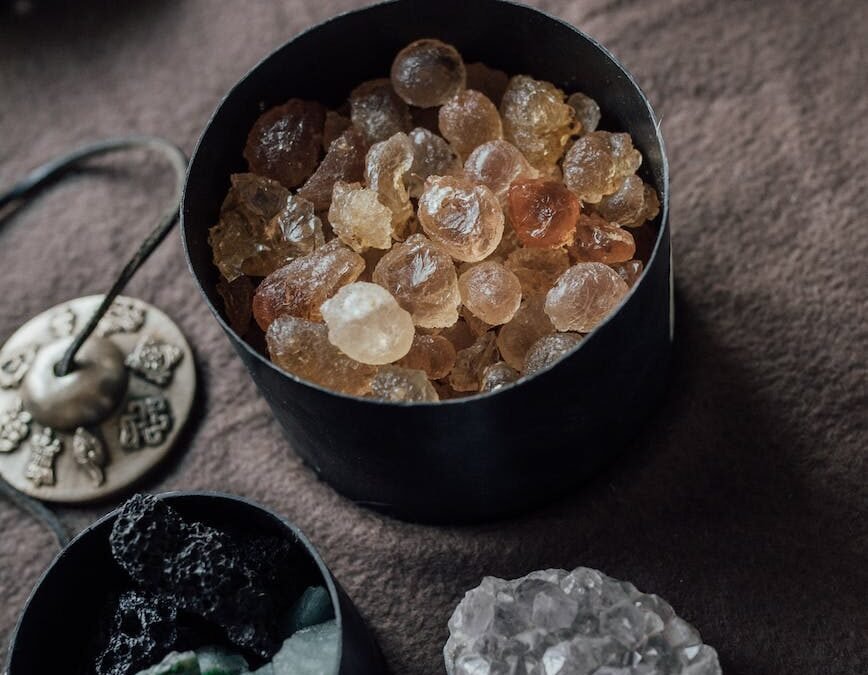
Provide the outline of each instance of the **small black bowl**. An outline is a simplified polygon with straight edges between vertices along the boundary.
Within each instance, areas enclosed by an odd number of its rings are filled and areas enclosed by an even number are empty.
[[[209,306],[275,414],[294,450],[327,481],[352,500],[404,518],[433,522],[474,521],[516,512],[566,491],[616,455],[655,407],[665,383],[672,337],[671,270],[668,218],[668,166],[656,119],[646,97],[623,67],[599,44],[570,25],[525,6],[497,0],[397,0],[341,15],[301,34],[263,60],[230,91],[206,126],[190,165],[182,209],[182,236],[189,265]],[[279,369],[229,327],[215,289],[218,277],[207,238],[228,188],[230,174],[247,170],[241,154],[248,131],[263,110],[297,96],[337,106],[359,82],[388,75],[393,57],[405,44],[423,37],[436,37],[456,46],[467,62],[483,61],[510,74],[523,73],[551,81],[568,92],[583,91],[598,100],[603,112],[601,128],[629,132],[644,158],[641,176],[658,191],[662,205],[644,274],[617,311],[605,321],[564,360],[517,385],[488,394],[433,404],[397,404],[341,395],[299,379]]]
[[[94,642],[94,634],[103,619],[108,600],[119,590],[130,587],[130,583],[111,555],[109,536],[117,514],[116,509],[83,531],[64,548],[38,581],[27,602],[12,636],[4,675],[47,675],[51,673],[88,673],[86,660],[94,656],[89,648]],[[387,672],[379,649],[360,616],[315,549],[296,527],[271,511],[239,497],[215,493],[176,492],[158,495],[186,518],[203,522],[225,531],[256,535],[284,537],[303,550],[307,568],[299,570],[306,583],[326,586],[331,597],[341,638],[339,668],[332,675],[381,675]]]

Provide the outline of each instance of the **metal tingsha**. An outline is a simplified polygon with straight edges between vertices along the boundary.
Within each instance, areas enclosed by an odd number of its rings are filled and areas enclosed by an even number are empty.
[[[163,312],[140,300],[119,295],[75,357],[75,367],[65,376],[57,376],[55,368],[78,330],[96,311],[103,296],[95,295],[70,300],[40,314],[21,326],[0,349],[0,474],[12,487],[43,501],[78,503],[107,497],[124,490],[166,457],[189,415],[195,391],[195,366],[190,347],[177,326]]]

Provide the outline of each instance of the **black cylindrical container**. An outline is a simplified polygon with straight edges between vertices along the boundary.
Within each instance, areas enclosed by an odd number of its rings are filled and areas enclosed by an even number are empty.
[[[5,675],[26,675],[87,672],[80,661],[86,658],[109,599],[114,591],[128,587],[129,582],[111,555],[109,536],[118,512],[113,511],[80,533],[56,558],[37,583],[19,619],[10,644]],[[333,675],[384,675],[386,669],[379,649],[360,616],[315,549],[297,528],[274,513],[242,498],[214,493],[178,493],[158,495],[184,516],[231,532],[287,538],[304,551],[307,568],[298,572],[312,583],[324,585],[330,593],[341,637],[340,667]]]
[[[496,0],[398,0],[342,15],[306,31],[267,57],[234,87],[216,111],[200,139],[189,170],[182,211],[183,238],[190,266],[209,306],[249,370],[295,450],[328,482],[352,500],[406,518],[427,521],[471,521],[515,512],[572,487],[620,449],[658,402],[666,374],[671,342],[671,270],[668,213],[668,170],[662,142],[651,106],[632,78],[605,49],[575,28],[529,7]],[[303,382],[274,366],[228,327],[215,288],[218,278],[207,239],[229,185],[230,173],[247,170],[241,154],[248,131],[262,110],[296,96],[337,106],[359,82],[387,75],[397,50],[421,37],[436,37],[457,46],[467,62],[481,61],[512,74],[523,73],[551,81],[568,92],[583,91],[597,99],[604,113],[601,128],[629,132],[644,158],[642,177],[655,187],[662,200],[658,237],[644,275],[618,310],[564,360],[519,385],[469,399],[429,404],[402,405],[346,396]]]

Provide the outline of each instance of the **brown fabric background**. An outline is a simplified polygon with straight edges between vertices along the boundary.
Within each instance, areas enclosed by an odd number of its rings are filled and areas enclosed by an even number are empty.
[[[252,497],[288,516],[310,536],[370,623],[395,674],[440,674],[447,619],[457,600],[485,574],[514,577],[542,567],[593,566],[666,597],[719,650],[725,673],[868,673],[868,465],[866,461],[866,313],[868,105],[868,8],[864,1],[551,0],[534,3],[579,26],[612,48],[647,91],[661,118],[672,163],[672,223],[678,296],[678,351],[669,393],[657,420],[641,434],[634,451],[571,497],[520,518],[472,528],[434,528],[388,520],[344,501],[288,452],[280,431],[200,298],[186,269],[176,232],[149,261],[128,290],[168,311],[188,334],[199,359],[203,408],[184,451],[143,489],[219,489]],[[132,131],[164,135],[189,150],[222,94],[258,59],[300,30],[356,3],[352,0],[69,2],[0,0],[0,185],[8,184],[36,164],[80,142]],[[151,222],[154,197],[168,195],[169,182],[156,162],[133,155],[103,171],[69,178],[0,227],[0,340],[27,318],[58,301],[102,290]],[[50,537],[30,519],[0,500],[0,634],[3,644],[32,585],[55,553]],[[64,521],[78,530],[112,504],[61,511]]]

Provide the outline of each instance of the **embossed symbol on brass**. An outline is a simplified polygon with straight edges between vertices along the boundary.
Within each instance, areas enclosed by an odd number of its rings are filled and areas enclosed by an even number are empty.
[[[38,345],[29,345],[21,349],[15,351],[5,357],[0,362],[0,387],[7,389],[14,388],[18,386],[26,374],[35,357],[38,350]]]
[[[51,317],[49,322],[50,330],[53,336],[58,337],[66,337],[72,335],[75,328],[76,320],[76,314],[68,307],[54,313]]]
[[[145,322],[145,310],[137,304],[119,297],[113,303],[99,323],[96,329],[96,334],[101,337],[106,337],[115,333],[130,333],[138,331]]]
[[[129,401],[125,411],[120,418],[119,442],[122,447],[129,450],[138,450],[145,446],[156,446],[161,444],[171,429],[173,423],[168,401],[164,396],[150,396]]]
[[[36,487],[51,486],[55,484],[54,462],[56,457],[62,450],[62,444],[51,428],[45,427],[32,435],[30,441],[30,457],[25,469],[25,477],[31,481]]]
[[[23,409],[23,404],[20,398],[14,401],[12,408],[0,412],[0,452],[8,453],[17,449],[30,432],[31,414]]]
[[[102,485],[105,479],[104,468],[107,462],[107,456],[102,441],[81,426],[75,430],[72,440],[72,450],[75,461],[79,468],[89,476],[95,486]]]
[[[125,363],[133,371],[154,384],[164,387],[170,383],[175,368],[181,360],[183,353],[182,349],[176,346],[152,336],[146,336],[137,344],[135,348],[127,357]]]

